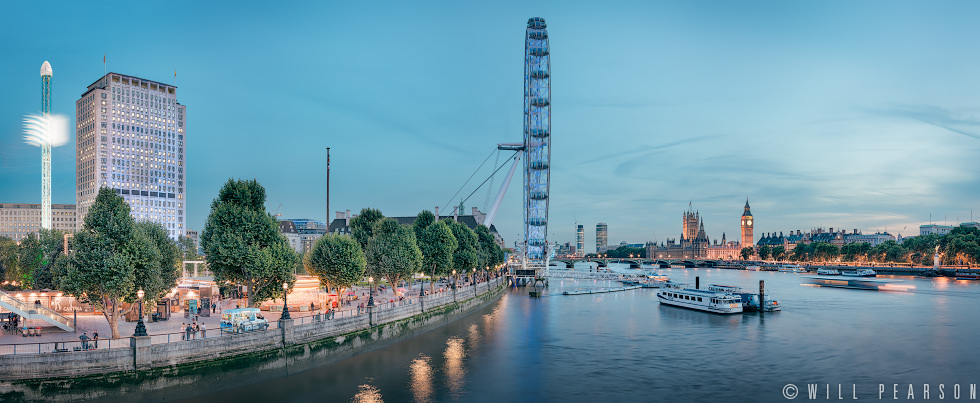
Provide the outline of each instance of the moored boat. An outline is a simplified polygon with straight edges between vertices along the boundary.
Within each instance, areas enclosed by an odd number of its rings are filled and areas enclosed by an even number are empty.
[[[745,270],[752,271],[759,271],[760,269],[760,267],[756,265],[750,265],[745,267]]]
[[[798,265],[794,264],[786,264],[779,266],[778,271],[783,272],[788,272],[799,273],[806,272],[806,269]]]
[[[701,290],[697,289],[666,288],[659,290],[657,294],[659,302],[662,304],[709,312],[713,313],[726,314],[743,313],[743,307],[739,296],[724,292],[718,291]]]
[[[764,295],[765,302],[765,306],[761,307],[759,303],[759,295],[747,292],[738,287],[725,285],[712,284],[707,289],[711,291],[716,291],[729,293],[740,297],[743,307],[743,311],[748,312],[762,311],[766,312],[781,311],[781,306],[777,300],[773,299],[771,295],[767,294]]]
[[[852,271],[844,271],[839,274],[846,277],[876,277],[876,273],[874,270],[866,268],[859,269]]]
[[[820,275],[841,275],[840,271],[836,269],[830,268],[821,268],[817,270],[817,274]]]

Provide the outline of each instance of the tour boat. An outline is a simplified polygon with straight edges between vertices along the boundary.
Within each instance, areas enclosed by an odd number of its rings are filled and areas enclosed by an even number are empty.
[[[778,271],[782,272],[786,272],[801,273],[806,271],[807,270],[798,265],[794,264],[784,264],[784,265],[779,266]]]
[[[760,267],[756,265],[745,266],[745,270],[752,271],[759,271],[760,269]]]
[[[854,271],[845,271],[841,272],[841,276],[852,277],[876,277],[876,273],[874,270],[866,268],[858,269]]]
[[[830,268],[821,268],[817,270],[817,274],[820,275],[841,275],[840,271],[836,269]]]
[[[694,289],[666,288],[658,291],[658,300],[663,304],[708,312],[723,314],[743,313],[743,308],[742,303],[739,296],[724,292]]]
[[[773,299],[770,294],[765,294],[765,307],[760,307],[758,294],[748,293],[738,287],[725,285],[711,284],[708,288],[709,291],[715,291],[728,293],[740,297],[743,307],[743,311],[762,311],[766,312],[781,311],[781,307],[778,301]]]
[[[812,284],[828,287],[883,291],[907,291],[915,287],[897,280],[877,279],[849,276],[813,276],[808,278]]]

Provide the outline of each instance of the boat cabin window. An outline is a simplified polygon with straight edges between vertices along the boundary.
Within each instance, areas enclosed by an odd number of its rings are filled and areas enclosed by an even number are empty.
[[[700,302],[702,302],[702,298],[701,297],[697,297],[697,301]]]

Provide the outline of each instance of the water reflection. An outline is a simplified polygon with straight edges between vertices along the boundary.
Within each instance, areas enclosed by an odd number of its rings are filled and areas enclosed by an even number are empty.
[[[476,348],[481,339],[481,334],[480,334],[478,325],[475,322],[468,327],[468,339],[469,345],[471,350]]]
[[[444,370],[449,391],[455,395],[462,391],[462,387],[464,382],[465,370],[463,363],[465,356],[464,340],[458,337],[452,336],[446,342],[447,346],[444,355],[446,361]]]
[[[363,384],[358,387],[359,390],[357,394],[353,397],[351,401],[355,403],[384,403],[381,395],[379,389],[369,384]]]
[[[419,357],[413,360],[410,365],[410,385],[414,398],[416,402],[431,402],[434,388],[433,383],[433,371],[430,365],[430,358],[421,353]]]

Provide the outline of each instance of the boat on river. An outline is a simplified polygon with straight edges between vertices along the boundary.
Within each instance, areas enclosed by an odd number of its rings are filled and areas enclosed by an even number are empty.
[[[662,289],[657,293],[658,299],[661,304],[674,306],[708,312],[722,314],[743,313],[743,306],[739,296],[726,292],[684,288],[675,288],[671,287]]]
[[[821,286],[841,288],[881,291],[905,291],[915,287],[905,284],[899,280],[893,280],[864,277],[846,276],[809,276],[810,283]]]
[[[794,264],[786,264],[779,266],[778,271],[781,272],[786,272],[801,273],[806,272],[806,269],[798,265]]]
[[[851,271],[844,271],[840,273],[842,276],[849,277],[876,277],[876,273],[874,270],[867,268],[864,268]]]
[[[765,306],[761,307],[759,303],[759,295],[757,294],[746,292],[742,289],[738,287],[725,285],[711,284],[707,290],[724,292],[739,296],[743,306],[743,311],[750,312],[762,311],[767,312],[781,311],[781,306],[777,300],[773,299],[771,295],[767,294],[764,295],[765,302]]]
[[[841,273],[839,270],[831,268],[821,268],[817,270],[817,274],[820,275],[841,275]]]

